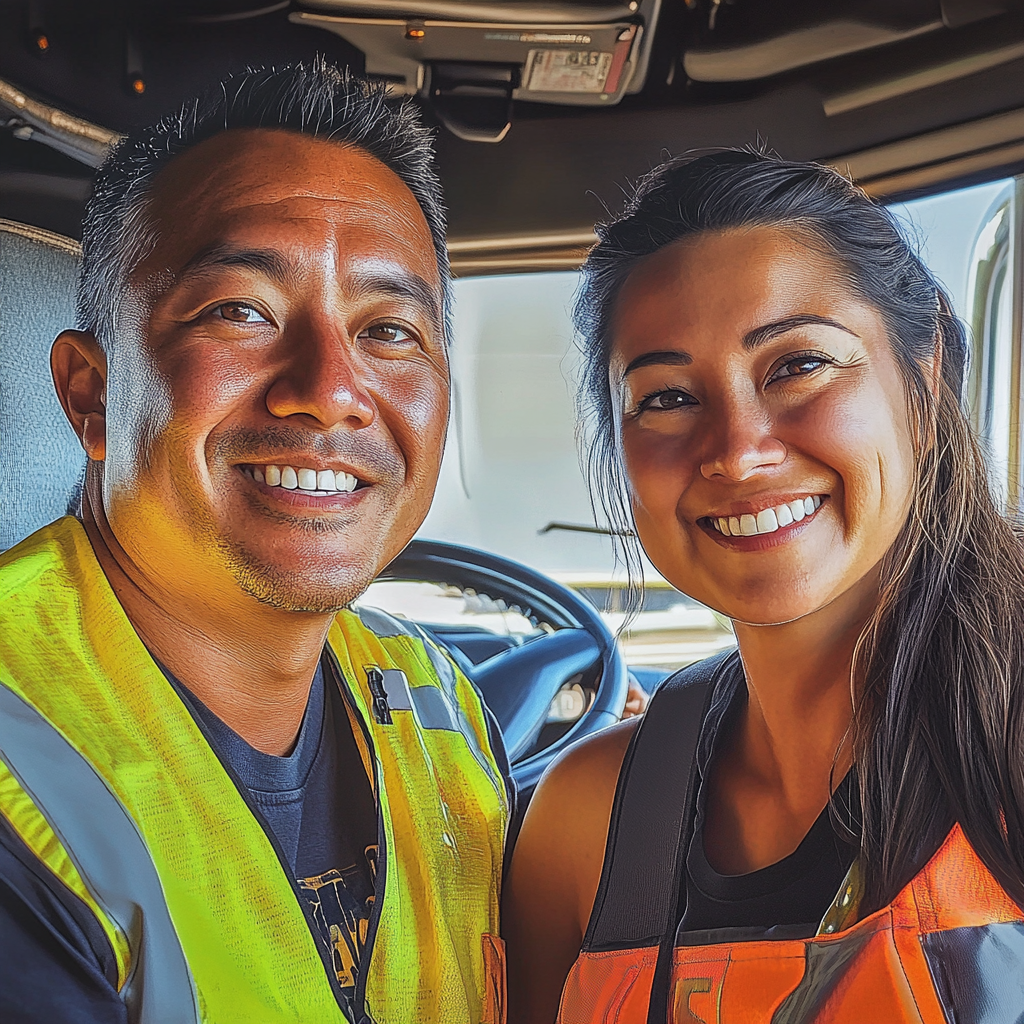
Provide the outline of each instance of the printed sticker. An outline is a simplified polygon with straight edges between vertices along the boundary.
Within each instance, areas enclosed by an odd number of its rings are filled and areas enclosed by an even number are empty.
[[[611,52],[576,50],[529,50],[524,77],[527,91],[549,92],[600,93],[604,91],[613,56]]]

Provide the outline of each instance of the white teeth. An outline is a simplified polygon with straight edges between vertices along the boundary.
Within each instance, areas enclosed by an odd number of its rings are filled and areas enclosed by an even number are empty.
[[[267,465],[263,467],[254,466],[252,470],[253,477],[259,482],[288,489],[298,489],[323,494],[342,492],[347,493],[353,492],[358,487],[358,479],[353,475],[342,471],[324,470],[315,470],[308,468],[297,469],[290,466]]]
[[[779,523],[775,511],[771,508],[767,508],[759,512],[756,517],[756,523],[757,533],[764,534],[774,532],[779,528]]]
[[[711,524],[725,536],[753,536],[771,533],[797,522],[814,513],[822,505],[822,497],[815,495],[764,509],[755,515],[747,514],[737,517],[723,517],[710,519]],[[341,483],[341,475],[339,474],[339,488]]]

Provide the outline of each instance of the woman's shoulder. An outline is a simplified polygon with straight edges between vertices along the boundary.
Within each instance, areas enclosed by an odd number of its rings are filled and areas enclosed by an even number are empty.
[[[571,746],[552,763],[540,781],[529,810],[532,827],[541,829],[549,838],[560,837],[569,849],[588,852],[588,861],[598,854],[602,857],[619,775],[628,746],[642,719],[638,717],[622,721]]]
[[[588,793],[596,796],[610,787],[613,794],[627,749],[643,718],[638,716],[617,723],[570,746],[551,763],[538,787],[538,796],[544,789],[549,796]]]
[[[553,936],[561,929],[567,970],[578,951],[599,883],[618,777],[628,745],[641,719],[625,720],[571,746],[552,763],[538,785],[517,840],[507,888],[507,923],[514,934],[539,906]]]

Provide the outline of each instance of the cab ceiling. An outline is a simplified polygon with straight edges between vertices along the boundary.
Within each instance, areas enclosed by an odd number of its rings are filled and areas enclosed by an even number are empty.
[[[875,178],[919,163],[950,167],[944,177],[976,181],[1024,164],[1024,0],[687,0],[631,5],[636,17],[656,15],[642,88],[608,107],[511,100],[511,126],[500,143],[467,141],[445,129],[429,95],[421,96],[427,118],[438,125],[438,154],[450,209],[451,238],[462,253],[485,260],[502,239],[522,251],[584,243],[594,221],[620,206],[623,188],[667,155],[708,147],[762,145],[790,158],[835,161],[866,152],[893,156],[849,162],[851,170],[875,167]],[[381,0],[375,13],[367,0],[321,0],[304,4],[227,0],[133,3],[0,1],[0,78],[34,99],[116,133],[153,120],[229,72],[325,55],[364,71],[367,56],[340,36],[304,18],[364,10],[360,17],[421,19],[436,7],[439,17],[455,17],[461,7],[479,17],[480,1]],[[0,214],[76,236],[91,168],[32,139],[32,132],[8,109],[7,130],[0,130]],[[602,6],[601,0],[579,3],[518,3],[565,24]],[[941,174],[896,177],[876,190],[909,192],[932,188]],[[630,4],[615,3],[616,17],[629,17]],[[910,141],[925,137],[925,150]]]

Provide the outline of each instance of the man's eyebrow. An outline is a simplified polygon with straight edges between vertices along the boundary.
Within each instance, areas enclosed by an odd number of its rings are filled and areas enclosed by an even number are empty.
[[[660,365],[683,366],[691,364],[693,360],[691,356],[684,352],[672,350],[655,351],[642,354],[631,361],[625,369],[622,375],[623,380],[631,373],[639,368],[651,365]]]
[[[228,268],[235,267],[254,271],[280,283],[285,283],[295,276],[295,269],[289,260],[278,250],[267,248],[241,248],[229,245],[219,244],[202,250],[186,262],[178,276],[182,280],[210,269],[224,267]]]
[[[855,332],[836,320],[814,314],[798,314],[762,325],[748,332],[743,339],[743,347],[749,350],[757,347],[788,331],[807,325],[822,325],[835,328],[855,337],[859,337]]]
[[[382,294],[409,301],[423,309],[431,319],[432,325],[439,334],[443,334],[442,313],[438,289],[418,274],[396,267],[385,271],[357,272],[349,276],[344,284],[359,296]]]
[[[386,270],[363,271],[345,275],[341,283],[345,289],[359,296],[383,294],[410,301],[419,306],[427,313],[436,331],[443,335],[442,312],[438,289],[421,276],[398,267],[390,267]],[[298,268],[280,251],[270,248],[241,248],[229,245],[215,245],[204,250],[192,257],[184,266],[178,276],[179,281],[212,268],[225,267],[237,267],[252,270],[280,283],[284,284],[298,275]]]

